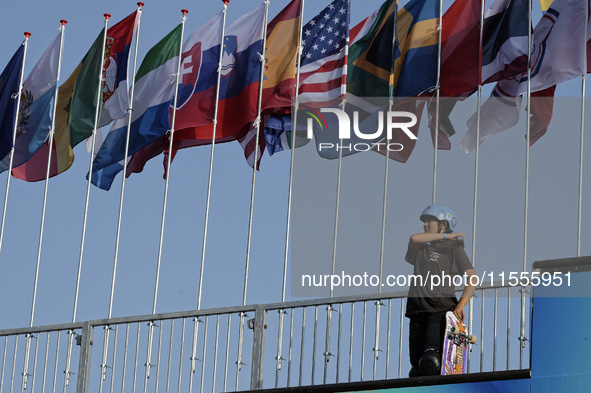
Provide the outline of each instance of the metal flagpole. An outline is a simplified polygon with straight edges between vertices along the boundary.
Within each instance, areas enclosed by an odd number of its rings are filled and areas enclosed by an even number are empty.
[[[582,76],[581,110],[581,124],[580,141],[579,164],[579,179],[578,202],[578,211],[577,234],[577,257],[581,256],[581,237],[582,215],[582,203],[583,171],[584,145],[584,129],[585,107],[586,74],[587,73],[588,61],[587,56],[584,56],[585,72]],[[588,23],[585,27],[584,45],[586,46]],[[588,8],[586,12],[590,12]]]
[[[256,174],[258,166],[258,161],[259,141],[261,117],[262,98],[263,82],[265,66],[265,60],[267,36],[267,30],[268,12],[270,1],[265,0],[265,12],[263,34],[263,44],[262,53],[260,59],[261,63],[259,83],[258,104],[257,118],[255,120],[254,124],[256,127],[255,152],[253,170],[251,194],[250,213],[248,227],[247,248],[245,268],[243,296],[243,305],[246,305],[249,267],[253,215],[256,178]],[[238,350],[237,370],[236,375],[236,390],[238,390],[239,378],[239,373],[242,367],[242,348],[244,332],[244,323],[246,315],[243,311],[240,314],[240,324]]]
[[[182,59],[184,35],[184,31],[186,16],[189,11],[182,8],[182,24],[180,41],[179,46],[179,58],[177,68],[175,87],[175,92],[173,102],[173,108],[171,122],[171,128],[169,136],[169,151],[167,163],[167,174],[165,184],[163,207],[158,255],[156,273],[154,295],[153,301],[152,316],[156,313],[157,298],[162,254],[165,219],[168,195],[169,182],[171,171],[172,152],[175,127],[177,100],[178,102],[178,86],[180,78]],[[149,321],[148,346],[148,351],[146,365],[146,378],[149,378],[149,370],[151,366],[151,352],[153,337],[154,321]]]
[[[335,215],[333,239],[333,246],[331,270],[331,277],[335,275],[336,265],[337,242],[338,236],[338,225],[340,202],[341,179],[342,169],[342,148],[339,150],[337,176],[336,198],[335,205]],[[325,349],[324,355],[325,359],[324,366],[323,383],[326,383],[329,359],[332,355],[330,351],[331,335],[331,330],[332,312],[336,311],[332,306],[332,304],[328,304],[326,308],[327,314]],[[344,98],[340,104],[341,110],[345,111],[346,102]],[[330,298],[334,298],[334,290],[331,285],[330,294]],[[345,59],[347,59],[348,53],[348,42],[345,48]],[[341,147],[343,140],[339,138],[339,143]],[[344,87],[346,93],[346,81]],[[350,6],[348,0],[348,8]]]
[[[390,139],[386,138],[385,168],[383,202],[382,227],[380,251],[378,293],[382,294],[382,285],[381,287],[383,272],[385,240],[387,201],[388,189],[389,167],[390,156],[388,148],[390,143]],[[389,90],[389,111],[393,110],[394,96],[395,61],[397,30],[397,17],[398,5],[396,1],[395,7],[391,57],[392,57]],[[377,362],[380,350],[379,346],[380,324],[380,307],[384,305],[379,298],[375,303],[376,309],[375,338],[373,352],[374,352],[373,367],[373,378],[375,381],[377,369]]]
[[[336,194],[335,209],[334,234],[333,235],[333,248],[331,270],[331,277],[335,276],[338,230],[338,224],[340,201],[341,178],[342,168],[342,147],[339,151],[338,161]],[[323,383],[326,383],[327,369],[329,359],[331,355],[330,350],[331,317],[332,312],[336,311],[332,306],[332,304],[328,304],[326,309],[327,311],[326,340],[324,356],[325,356],[324,369]],[[330,295],[331,300],[334,296],[334,290],[331,284]],[[346,104],[344,99],[340,105],[343,112]],[[342,146],[343,139],[339,139],[339,144]]]
[[[527,82],[527,106],[526,110],[527,114],[526,129],[526,153],[525,176],[524,226],[523,264],[523,272],[527,272],[527,247],[528,225],[529,195],[529,175],[530,153],[530,127],[531,97],[531,57],[532,35],[531,29],[528,30],[528,59]],[[521,288],[521,310],[520,333],[519,339],[521,343],[520,348],[520,368],[522,367],[523,361],[523,351],[526,339],[525,334],[526,288],[523,285]],[[528,26],[531,26],[532,1],[529,0]]]
[[[302,40],[303,30],[304,0],[302,0],[300,12],[300,18],[299,35],[297,56],[296,73],[295,94],[292,112],[292,127],[289,177],[286,226],[286,233],[284,255],[283,276],[281,302],[285,302],[286,294],[287,267],[288,263],[291,212],[292,196],[293,176],[294,162],[295,158],[297,119],[297,114],[299,107],[299,88],[301,64],[301,57],[303,50],[303,45]],[[277,389],[279,372],[282,368],[282,354],[283,332],[284,315],[287,313],[284,309],[279,309],[279,323],[276,372],[275,385]]]
[[[112,287],[111,294],[114,292],[114,285],[119,252],[120,236],[122,216],[123,203],[126,179],[126,174],[128,162],[129,147],[130,133],[132,120],[135,83],[139,42],[139,38],[141,18],[142,8],[145,4],[142,2],[137,2],[138,7],[136,19],[135,46],[133,68],[129,97],[129,108],[127,109],[128,121],[126,136],[125,153],[124,157],[122,181],[118,218],[116,237],[116,241],[114,259],[114,263],[112,281]],[[109,310],[109,318],[111,317],[113,296],[111,295]]]
[[[2,222],[2,228],[0,231],[0,246],[2,241],[2,236],[4,232],[4,227],[8,195],[15,148],[16,137],[16,133],[19,121],[18,120],[18,116],[20,109],[20,99],[22,92],[26,59],[29,38],[32,33],[26,32],[24,34],[25,38],[23,43],[24,47],[22,66],[21,67],[18,93],[15,98],[17,101],[14,124],[12,145],[10,153],[9,165],[8,170],[7,183]],[[28,375],[28,366],[30,350],[30,345],[32,334],[26,334],[26,346],[22,390],[26,389]],[[39,265],[37,265],[35,276],[35,282],[33,294],[31,317],[30,324],[31,328],[33,325],[33,320],[35,304]]]
[[[212,129],[212,138],[209,170],[208,183],[206,202],[204,230],[199,280],[199,284],[197,302],[197,310],[201,310],[202,289],[204,273],[205,257],[210,205],[212,182],[213,165],[217,127],[219,103],[220,87],[221,73],[224,45],[225,28],[227,12],[227,8],[229,0],[222,0],[224,4],[223,9],[223,16],[220,43],[220,49],[217,73],[216,91],[213,122]],[[196,353],[197,349],[198,325],[201,321],[198,317],[194,317],[194,322],[193,341],[191,361],[191,374],[195,373],[197,360]],[[192,391],[192,386],[193,380],[191,377],[189,390]]]
[[[17,103],[15,115],[15,120],[13,130],[13,135],[12,146],[10,152],[9,166],[8,170],[7,183],[3,209],[1,226],[0,231],[0,252],[2,245],[5,226],[5,222],[8,198],[10,183],[14,152],[15,151],[16,133],[18,125],[18,116],[20,109],[20,97],[22,93],[22,88],[24,76],[24,72],[26,56],[28,45],[28,40],[31,34],[29,31],[24,33],[25,38],[23,43],[24,47],[23,60],[21,70],[18,94],[17,98],[16,96]]]
[[[477,110],[476,135],[475,162],[474,179],[473,202],[472,243],[471,245],[472,249],[471,258],[472,264],[475,268],[476,229],[477,211],[478,180],[480,135],[480,121],[481,111],[482,85],[481,81],[482,75],[482,56],[483,38],[484,18],[485,0],[481,0],[481,13],[479,39],[479,76],[477,96]],[[469,318],[468,328],[471,329],[473,321],[473,298],[471,298],[469,302]],[[470,370],[470,362],[471,352],[468,350],[468,373]]]
[[[55,92],[52,113],[52,120],[51,127],[48,133],[48,155],[46,175],[42,208],[42,215],[40,229],[40,233],[37,258],[37,268],[40,264],[44,228],[48,189],[48,184],[50,176],[50,171],[53,143],[55,128],[55,116],[58,102],[59,84],[61,69],[65,31],[66,20],[60,20],[60,47],[58,57],[58,64],[55,85]],[[65,386],[69,385],[70,365],[71,343],[73,339],[73,330],[68,331],[70,342],[68,349],[68,353],[65,374]]]
[[[96,135],[99,119],[102,103],[102,75],[104,59],[104,48],[106,44],[106,40],[107,36],[109,19],[111,15],[107,13],[104,14],[105,19],[105,23],[102,46],[101,63],[100,71],[98,77],[97,99],[96,104],[94,126],[92,131],[91,152],[90,156],[86,198],[84,215],[82,235],[79,259],[79,268],[80,270],[83,258],[87,221],[92,174],[92,169],[94,158],[94,153],[96,141]],[[109,310],[109,318],[111,316]],[[75,319],[75,314],[73,318]]]
[[[136,31],[133,74],[130,90],[129,102],[130,106],[127,110],[128,114],[128,123],[126,136],[125,155],[123,167],[122,183],[117,229],[112,279],[108,314],[108,318],[111,318],[112,312],[116,274],[119,250],[120,234],[124,193],[128,160],[130,132],[132,119],[134,93],[135,85],[135,80],[137,64],[137,57],[139,42],[139,35],[142,9],[144,2],[138,2],[137,18],[136,23]]]
[[[442,6],[443,8],[442,0],[439,0],[439,17],[438,40],[438,54],[436,88],[436,106],[434,140],[434,153],[433,176],[432,204],[436,202],[436,186],[437,172],[439,128],[440,106],[440,87],[442,44]]]
[[[178,99],[178,88],[175,88],[175,92],[173,102],[173,108],[171,122],[171,127],[169,139],[169,152],[167,164],[167,174],[165,184],[165,188],[162,219],[161,222],[161,230],[157,265],[155,286],[153,303],[152,314],[155,314],[156,310],[159,276],[161,260],[164,230],[165,218],[167,203],[168,192],[170,173],[170,167],[172,159],[173,137],[174,137],[176,113],[176,107]],[[182,21],[181,38],[179,48],[179,59],[177,68],[176,83],[177,87],[180,79],[181,58],[182,54],[184,35],[184,28],[186,19],[186,15],[189,11],[183,8],[182,13]]]
[[[203,276],[207,236],[208,225],[210,205],[214,152],[215,151],[216,133],[217,129],[220,88],[221,72],[223,53],[223,49],[225,30],[227,7],[229,0],[222,0],[224,4],[222,28],[220,43],[220,50],[217,74],[217,80],[214,113],[212,132],[212,137],[210,163],[207,193],[206,202],[205,221],[203,241],[202,249],[201,266],[199,278],[199,284],[197,304],[197,310],[201,308]]]
[[[133,69],[130,89],[128,115],[128,123],[124,159],[121,191],[116,236],[116,240],[112,281],[110,305],[109,308],[109,318],[111,317],[115,278],[117,266],[119,249],[120,233],[122,217],[123,202],[126,176],[128,150],[129,146],[129,139],[131,126],[134,94],[136,70],[137,66],[137,58],[139,42],[139,36],[142,8],[145,3],[137,2],[138,8],[136,18],[135,45]],[[102,364],[106,365],[106,358],[108,347],[108,336],[109,326],[105,326],[104,357]],[[78,299],[79,281],[81,273],[79,269],[78,274],[78,280],[76,290],[76,303]],[[74,310],[74,319],[77,312]],[[101,391],[102,389],[102,383],[103,379],[101,379]],[[89,179],[92,175],[89,171]],[[94,149],[92,153],[94,156]]]
[[[114,289],[118,258],[123,203],[126,175],[129,141],[132,118],[133,104],[137,63],[137,57],[139,42],[139,36],[142,8],[145,3],[137,2],[138,7],[136,19],[135,44],[133,71],[133,75],[131,81],[129,101],[130,106],[127,110],[128,114],[128,122],[123,169],[121,194],[120,195],[120,202],[117,228],[113,270],[109,305],[108,318],[111,318],[114,293]],[[102,384],[106,376],[107,360],[108,351],[110,326],[106,325],[104,328],[103,359],[101,366],[102,370],[102,376],[100,383],[99,392],[102,392]],[[80,278],[80,269],[78,272],[78,281]],[[89,179],[91,176],[91,172],[89,172]],[[78,284],[76,289],[78,292]],[[74,311],[74,316],[76,315]]]
[[[123,167],[122,183],[116,238],[113,273],[112,279],[110,305],[109,308],[109,318],[111,317],[115,278],[117,267],[119,246],[124,192],[125,186],[129,140],[132,117],[135,82],[137,63],[137,58],[139,42],[139,36],[141,17],[141,13],[144,3],[138,2],[138,7],[136,19],[136,28],[135,47],[133,69],[133,75],[131,81],[129,101],[130,106],[127,110],[128,114],[128,122],[124,161]],[[103,377],[106,376],[107,358],[110,326],[104,326],[105,335],[103,353],[103,359],[101,367],[103,368]],[[79,268],[78,275],[78,281],[76,289],[76,302],[78,298],[79,281],[81,272]],[[104,378],[100,380],[100,391],[102,391],[102,385]],[[74,310],[74,319],[77,312]]]
[[[102,46],[101,63],[100,71],[98,77],[97,99],[96,104],[94,125],[92,134],[90,155],[87,188],[83,225],[83,226],[78,269],[81,270],[81,266],[83,259],[84,248],[86,232],[89,202],[92,174],[92,169],[94,158],[94,153],[96,141],[96,135],[102,103],[102,75],[104,60],[104,48],[106,44],[106,40],[107,36],[109,19],[111,15],[107,13],[104,15],[105,19],[105,23]],[[106,374],[106,364],[101,365],[102,371],[102,379],[104,379]],[[106,332],[105,336],[105,341],[108,341],[108,334]],[[109,330],[105,327],[105,332]],[[110,317],[110,311],[109,313],[109,319]],[[75,315],[73,317],[75,320]]]
[[[247,290],[250,256],[251,241],[252,233],[252,226],[254,205],[254,201],[256,181],[256,175],[258,167],[258,155],[259,151],[258,144],[260,131],[261,119],[262,96],[266,49],[264,46],[261,58],[261,64],[260,79],[258,99],[258,115],[254,122],[256,129],[256,144],[253,171],[251,193],[250,213],[248,229],[247,246],[245,273],[243,296],[243,305],[246,305]],[[265,18],[265,23],[263,45],[266,45],[267,23],[267,12]],[[269,0],[265,2],[268,11]]]

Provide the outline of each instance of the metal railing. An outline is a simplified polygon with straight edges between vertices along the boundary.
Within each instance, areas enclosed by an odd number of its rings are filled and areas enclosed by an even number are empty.
[[[109,319],[42,327],[0,330],[0,392],[28,391],[55,392],[156,392],[231,391],[278,387],[288,387],[406,377],[409,368],[407,339],[409,322],[404,316],[406,294],[402,292],[321,299]],[[518,298],[520,289],[495,284],[477,289],[473,305],[473,325],[468,329],[480,339],[469,356],[469,372],[521,369],[519,358],[520,345],[526,345],[526,339],[519,337],[520,307],[512,307],[512,298]]]

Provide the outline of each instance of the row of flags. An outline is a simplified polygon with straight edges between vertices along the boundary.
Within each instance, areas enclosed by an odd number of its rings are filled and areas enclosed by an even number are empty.
[[[141,7],[117,24],[101,32],[74,72],[57,90],[56,84],[61,46],[59,34],[23,83],[18,114],[16,108],[25,46],[20,46],[0,77],[0,170],[8,170],[12,146],[12,176],[29,181],[44,180],[50,158],[50,177],[63,172],[73,164],[73,148],[97,132],[93,143],[86,142],[93,156],[91,183],[107,191],[128,159],[126,176],[141,171],[148,160],[164,153],[165,158],[183,148],[211,144],[215,135],[215,143],[237,141],[242,145],[247,163],[258,168],[265,147],[270,155],[292,147],[292,129],[301,130],[301,124],[292,124],[297,110],[309,110],[338,105],[362,113],[361,123],[375,124],[374,114],[379,108],[369,97],[392,97],[395,108],[414,112],[419,120],[412,130],[416,136],[425,105],[434,140],[435,108],[439,104],[439,149],[451,149],[449,139],[455,132],[448,116],[457,101],[474,93],[481,84],[497,82],[490,98],[482,105],[480,141],[517,123],[527,78],[529,0],[496,0],[484,15],[481,43],[481,0],[456,0],[439,21],[439,1],[412,0],[399,9],[396,0],[386,0],[381,7],[353,28],[349,28],[350,8],[347,0],[335,0],[301,28],[302,48],[298,57],[302,0],[292,0],[272,21],[265,25],[267,8],[265,3],[225,28],[222,45],[223,11],[213,17],[181,44],[182,24],[178,25],[147,53],[135,76],[131,103],[129,70],[130,48],[141,14]],[[557,84],[585,74],[589,35],[589,1],[554,0],[534,29],[531,53],[531,94],[546,97],[537,108],[532,107],[532,144],[546,131],[551,118],[552,97]],[[393,142],[404,143],[405,151],[389,153],[391,158],[406,163],[416,142],[403,133],[393,135]],[[468,153],[476,146],[475,117],[471,118],[460,147]],[[334,138],[335,126],[316,132],[316,143]],[[56,124],[51,151],[48,143],[52,121]],[[110,131],[103,136],[98,128],[111,124]],[[307,138],[296,138],[296,146],[307,142]],[[441,99],[437,103],[433,97],[438,88]],[[438,80],[438,57],[441,48],[440,76]],[[172,152],[168,145],[174,128]],[[324,158],[337,158],[333,153],[324,153]],[[54,95],[58,97],[53,120]],[[171,104],[177,92],[176,108]],[[258,125],[263,131],[256,139]]]

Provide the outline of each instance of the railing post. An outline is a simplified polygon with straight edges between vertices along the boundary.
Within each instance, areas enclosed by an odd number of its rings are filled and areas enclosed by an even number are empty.
[[[80,354],[77,383],[77,393],[87,393],[89,390],[91,357],[93,341],[93,327],[90,322],[85,322],[82,329],[82,333],[80,337]]]
[[[251,374],[251,380],[250,389],[253,390],[262,389],[263,385],[264,360],[265,348],[266,318],[266,311],[262,305],[256,305],[255,316],[253,331],[252,363]]]

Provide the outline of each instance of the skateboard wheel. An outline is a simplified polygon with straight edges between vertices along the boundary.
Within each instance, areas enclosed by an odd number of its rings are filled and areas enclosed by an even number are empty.
[[[456,335],[460,333],[460,329],[456,326],[454,328],[453,326],[452,333],[454,335]]]
[[[469,343],[471,344],[475,344],[477,341],[477,337],[473,335],[469,335],[468,338]]]

